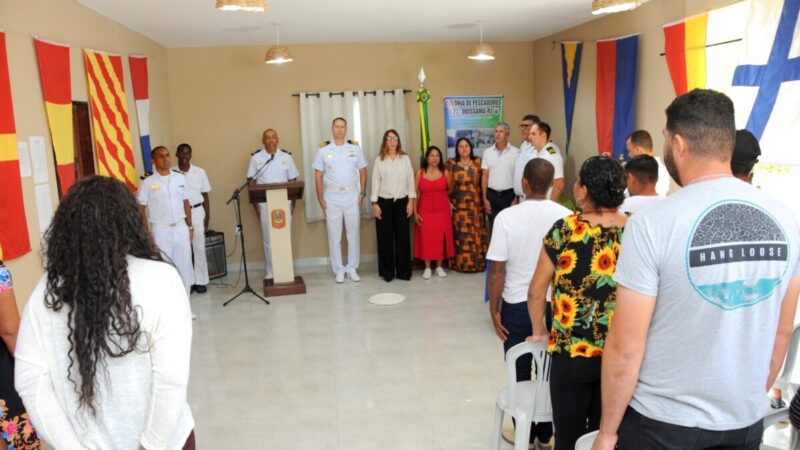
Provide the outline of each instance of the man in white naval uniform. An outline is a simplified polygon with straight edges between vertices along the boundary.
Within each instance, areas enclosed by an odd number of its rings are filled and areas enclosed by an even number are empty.
[[[163,146],[157,146],[151,154],[154,173],[141,182],[138,190],[137,198],[145,227],[150,229],[156,244],[161,251],[178,270],[188,295],[194,279],[191,257],[191,240],[193,232],[193,224],[186,186],[186,178],[182,173],[170,169],[171,165],[169,150]]]
[[[192,248],[194,275],[194,281],[190,290],[201,294],[207,292],[206,286],[209,282],[208,269],[205,244],[205,234],[210,218],[210,206],[208,193],[212,190],[205,170],[190,163],[192,158],[192,149],[189,144],[183,143],[177,146],[176,155],[178,164],[172,167],[172,171],[180,171],[186,178],[186,190],[191,209],[191,221],[194,227],[194,231],[191,244]]]
[[[358,145],[352,141],[345,141],[347,126],[346,120],[340,117],[333,120],[332,125],[333,142],[323,142],[312,165],[315,170],[315,184],[317,198],[325,214],[331,263],[336,283],[343,283],[346,274],[352,281],[361,281],[357,271],[359,265],[360,249],[360,210],[366,195],[367,163],[362,151]],[[348,244],[348,262],[346,266],[342,262],[341,247],[342,225],[343,220],[346,231]]]
[[[551,127],[546,122],[538,122],[531,126],[528,140],[534,149],[534,157],[544,159],[551,163],[554,167],[554,173],[553,186],[548,192],[548,199],[557,203],[565,185],[563,167],[563,160],[557,147],[550,140]]]
[[[535,152],[528,139],[531,127],[536,123],[540,122],[540,118],[536,115],[532,114],[528,114],[523,117],[519,126],[523,139],[519,147],[519,153],[516,160],[513,178],[515,195],[516,195],[519,203],[525,200],[525,194],[522,189],[522,179],[524,168],[528,161],[534,158]]]
[[[258,150],[251,155],[248,167],[247,176],[253,184],[260,184],[283,183],[296,180],[299,174],[290,152],[278,148],[279,137],[276,131],[272,129],[266,129],[262,134],[262,143],[264,147]],[[255,206],[256,212],[260,217],[266,272],[264,279],[273,279],[273,266],[271,258],[270,221],[266,201]],[[288,220],[291,227],[291,216],[296,202],[292,201]]]

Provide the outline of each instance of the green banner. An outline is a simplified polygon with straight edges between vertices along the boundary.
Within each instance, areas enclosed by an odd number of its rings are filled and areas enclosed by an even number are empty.
[[[428,104],[430,100],[430,93],[426,87],[420,87],[417,92],[416,100],[419,105],[420,131],[420,136],[421,154],[424,159],[427,150],[431,143],[428,116]]]

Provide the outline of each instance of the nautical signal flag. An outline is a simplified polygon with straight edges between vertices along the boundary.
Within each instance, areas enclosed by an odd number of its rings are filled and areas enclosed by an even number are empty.
[[[149,123],[150,100],[149,95],[148,66],[148,61],[146,56],[139,56],[131,55],[129,61],[133,91],[139,127],[142,158],[144,165],[145,173],[152,173],[151,150],[151,145]]]
[[[564,95],[566,131],[566,150],[568,154],[571,134],[574,109],[582,51],[583,43],[579,41],[565,41],[561,43],[562,67],[562,79]]]
[[[69,49],[68,45],[55,43],[39,39],[34,39],[38,62],[47,118],[51,134],[58,183],[59,197],[63,197],[74,183],[76,178],[74,161],[75,157],[73,134],[73,121],[71,97],[71,83]]]
[[[632,35],[621,38],[597,41],[596,109],[596,123],[598,147],[598,153],[612,156],[619,161],[623,161],[627,158],[627,154],[625,142],[628,136],[634,129],[634,107],[635,103],[638,35]]]
[[[9,260],[22,256],[31,250],[24,206],[15,128],[9,71],[7,60],[6,39],[6,34],[0,30],[0,213],[0,260]]]
[[[130,189],[135,190],[138,184],[138,180],[135,170],[132,150],[130,126],[127,104],[124,88],[123,72],[121,56],[93,50],[85,50],[85,57],[89,95],[97,156],[99,174],[115,178],[127,184]]]

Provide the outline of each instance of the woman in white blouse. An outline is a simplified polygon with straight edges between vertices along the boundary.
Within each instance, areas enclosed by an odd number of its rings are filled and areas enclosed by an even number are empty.
[[[111,178],[94,176],[83,180],[72,187],[59,206],[45,237],[46,273],[38,283],[24,310],[16,347],[16,387],[40,436],[57,449],[104,449],[115,450],[194,449],[193,418],[186,399],[191,347],[191,316],[187,295],[177,271],[171,264],[163,261],[148,232],[144,229],[135,198],[124,184]]]
[[[376,222],[378,249],[379,275],[388,283],[395,278],[411,280],[410,220],[414,212],[414,204],[416,193],[413,169],[408,155],[403,151],[399,135],[395,130],[391,129],[384,132],[379,154],[375,160],[372,173],[371,201]]]

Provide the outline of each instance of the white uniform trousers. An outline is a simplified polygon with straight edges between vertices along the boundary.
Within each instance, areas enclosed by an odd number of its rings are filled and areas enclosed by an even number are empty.
[[[266,271],[265,278],[273,279],[273,268],[271,255],[270,224],[270,220],[268,214],[268,208],[266,202],[258,203],[259,215],[261,223],[262,238],[265,262],[265,269]],[[288,212],[287,217],[288,221],[287,225],[291,228],[292,218],[291,212]]]
[[[207,257],[205,247],[205,231],[204,227],[205,215],[205,209],[201,206],[191,209],[192,215],[192,224],[194,228],[194,234],[191,243],[194,265],[194,280],[193,284],[206,286],[209,283]]]
[[[174,226],[154,224],[151,223],[151,230],[155,243],[161,251],[177,269],[186,289],[187,295],[189,295],[191,286],[194,282],[194,276],[192,267],[190,235],[188,227],[182,219]]]
[[[324,198],[327,205],[326,216],[326,222],[331,263],[334,274],[342,274],[348,271],[358,269],[360,256],[360,211],[358,205],[358,194],[356,190],[344,192],[325,191]],[[341,250],[342,226],[343,220],[346,232],[348,244],[348,262],[346,266],[343,264]]]

